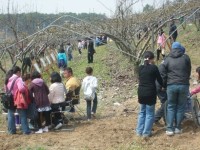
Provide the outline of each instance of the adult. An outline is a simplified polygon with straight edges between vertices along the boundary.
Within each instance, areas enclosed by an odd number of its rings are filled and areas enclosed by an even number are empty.
[[[177,26],[176,28],[175,22],[173,19],[170,25],[169,33],[171,44],[176,41],[176,39],[178,35]]]
[[[141,65],[139,68],[139,78],[138,97],[138,101],[140,104],[140,111],[138,117],[138,122],[136,130],[137,135],[139,136],[143,136],[144,138],[149,137],[150,137],[152,133],[151,133],[154,121],[155,108],[156,100],[156,86],[155,81],[157,80],[161,86],[162,85],[163,85],[162,79],[158,69],[156,65],[154,65],[154,54],[150,51],[146,51],[144,55],[144,65]]]
[[[27,90],[23,81],[22,82],[21,73],[21,68],[20,68],[17,66],[15,66],[14,68],[7,73],[6,82],[5,80],[5,85],[8,90],[11,89],[12,84],[14,84],[12,89],[11,92],[13,94],[15,106],[17,107],[17,112],[19,113],[21,120],[22,130],[24,134],[29,134],[31,133],[29,127],[28,128],[27,115],[27,110],[29,101],[28,98]],[[9,134],[16,134],[15,116],[14,115],[15,111],[14,107],[13,109],[8,109],[8,130]],[[21,95],[23,94],[24,96]]]
[[[88,49],[88,63],[93,63],[93,56],[95,52],[94,45],[93,41],[91,40],[89,40]]]
[[[65,92],[66,90],[64,84],[63,85],[61,77],[58,72],[53,72],[51,75],[51,83],[52,83],[49,88],[50,94],[49,92],[48,98],[49,96],[49,100],[51,104],[52,112],[56,112],[53,119],[53,124],[54,122],[55,128],[56,130],[62,127],[62,123],[63,121],[61,116],[61,112],[60,114],[59,111],[63,111],[65,108]]]
[[[68,58],[68,59],[70,62],[73,58],[72,51],[72,47],[70,43],[67,43],[66,51]]]
[[[71,99],[71,97],[75,96],[75,91],[79,86],[80,88],[81,84],[79,80],[75,77],[73,76],[73,72],[72,68],[68,67],[69,68],[65,68],[63,74],[63,75],[67,80],[66,84],[65,85],[67,92],[67,97],[68,95],[67,99],[69,98],[70,101]],[[71,112],[74,112],[75,111],[74,107],[72,107]]]
[[[184,115],[184,111],[187,100],[188,93],[189,89],[189,81],[191,73],[191,63],[190,59],[188,55],[184,54],[185,50],[185,48],[178,42],[174,42],[172,45],[172,49],[170,53],[166,58],[163,63],[162,67],[163,67],[161,72],[163,79],[165,87],[167,87],[167,97],[168,102],[167,111],[167,127],[166,134],[170,136],[176,134],[178,134],[182,132],[181,127],[181,123],[183,119]],[[174,123],[175,120],[175,125]]]
[[[50,131],[48,129],[48,128],[51,123],[50,118],[50,113],[51,109],[49,100],[48,96],[49,92],[49,90],[47,86],[41,77],[40,73],[36,71],[35,70],[32,74],[31,78],[32,80],[30,86],[30,90],[31,94],[34,98],[35,103],[36,103],[38,113],[38,117],[39,116],[37,121],[39,129],[36,133],[41,133]],[[42,126],[41,116],[43,116],[45,119],[45,126],[43,129]]]
[[[78,40],[78,50],[80,56],[82,53],[82,44],[81,40]]]

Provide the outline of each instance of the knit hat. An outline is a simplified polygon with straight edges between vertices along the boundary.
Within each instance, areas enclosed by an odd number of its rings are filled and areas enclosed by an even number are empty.
[[[178,49],[182,51],[184,54],[185,52],[185,48],[178,42],[173,42],[172,47],[172,49]]]

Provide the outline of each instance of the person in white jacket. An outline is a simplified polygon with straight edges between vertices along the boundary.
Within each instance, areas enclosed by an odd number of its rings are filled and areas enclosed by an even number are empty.
[[[56,112],[54,116],[53,120],[52,120],[56,130],[62,127],[63,119],[62,121],[61,113],[57,113],[60,111],[63,111],[65,108],[65,98],[66,90],[64,84],[63,85],[62,80],[60,74],[57,72],[53,72],[51,75],[51,83],[52,83],[49,88],[50,94],[49,92],[48,98],[49,96],[49,100],[51,104],[52,112]]]
[[[87,116],[88,122],[89,120],[90,122],[92,114],[94,116],[95,116],[97,108],[97,94],[96,92],[98,84],[97,78],[92,75],[93,73],[93,69],[90,67],[88,67],[87,66],[86,71],[87,76],[83,79],[82,86],[83,91],[84,95],[84,99],[86,100],[87,106]],[[92,103],[93,101],[93,105],[92,107]]]

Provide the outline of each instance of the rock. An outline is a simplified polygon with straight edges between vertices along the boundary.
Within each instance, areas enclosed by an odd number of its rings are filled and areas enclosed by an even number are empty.
[[[114,106],[120,106],[121,104],[117,102],[116,103],[115,101]]]

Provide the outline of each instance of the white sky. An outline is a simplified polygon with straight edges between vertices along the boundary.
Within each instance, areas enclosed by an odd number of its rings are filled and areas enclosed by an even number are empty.
[[[23,12],[32,12],[51,13],[70,12],[77,13],[87,12],[86,13],[92,12],[99,13],[104,13],[108,16],[112,16],[112,11],[115,10],[116,0],[10,0],[10,6],[14,6],[14,8],[18,8],[18,12],[22,13]],[[154,5],[153,4],[157,6],[161,4],[163,0],[137,0],[139,1],[138,3],[134,5],[134,10],[137,11],[141,11],[144,5],[148,3],[152,5]],[[8,0],[0,0],[0,12],[6,13],[7,11]],[[135,0],[129,0],[132,1],[137,1]],[[111,11],[108,9],[113,10]]]

